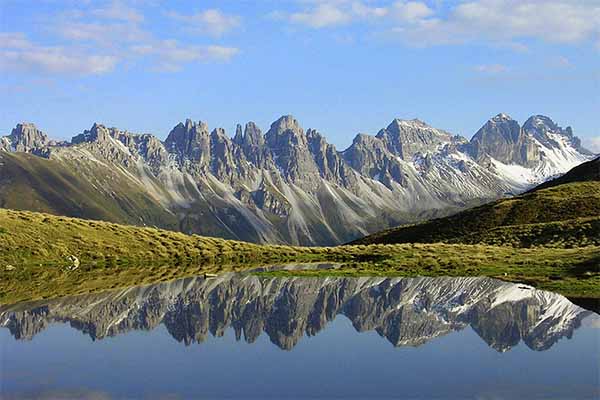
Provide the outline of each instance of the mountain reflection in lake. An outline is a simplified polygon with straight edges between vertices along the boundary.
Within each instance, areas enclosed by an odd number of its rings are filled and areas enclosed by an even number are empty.
[[[598,396],[598,316],[577,306],[559,295],[489,278],[272,278],[230,273],[214,279],[190,278],[161,284],[0,308],[1,340],[2,347],[0,395],[7,397],[85,397],[88,389],[92,395],[120,398],[158,397],[172,394],[183,398],[214,397],[268,398],[363,397],[411,398],[420,397],[464,398],[477,396],[528,397]],[[75,328],[91,338],[75,334]],[[239,346],[242,339],[252,346]]]

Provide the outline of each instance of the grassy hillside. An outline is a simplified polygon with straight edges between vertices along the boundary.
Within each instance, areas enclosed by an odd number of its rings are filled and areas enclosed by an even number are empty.
[[[399,227],[368,236],[352,243],[357,244],[420,242],[418,243],[456,243],[506,245],[521,247],[539,246],[560,247],[576,247],[590,245],[600,245],[600,177],[597,172],[600,159],[596,159],[575,169],[565,176],[519,196],[500,200],[467,210],[448,217],[431,220],[421,224]]]
[[[507,280],[526,282],[562,293],[586,297],[600,297],[600,273],[596,267],[600,261],[600,248],[592,246],[574,249],[553,249],[539,248],[521,249],[475,245],[417,244],[319,247],[264,246],[243,242],[204,237],[163,230],[57,216],[47,214],[0,209],[0,303],[5,303],[83,293],[167,280],[209,272],[236,271],[247,270],[256,266],[275,263],[332,261],[344,264],[334,274],[404,276],[492,276]],[[76,256],[80,261],[80,266],[74,270],[70,256]]]

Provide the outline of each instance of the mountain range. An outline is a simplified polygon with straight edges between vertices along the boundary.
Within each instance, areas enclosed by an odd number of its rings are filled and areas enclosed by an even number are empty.
[[[188,278],[175,281],[108,292],[0,307],[0,326],[8,328],[16,339],[31,339],[53,323],[65,323],[97,340],[136,330],[151,330],[162,324],[173,338],[188,345],[202,342],[210,335],[221,337],[229,327],[234,329],[237,340],[243,338],[252,344],[264,331],[275,345],[284,350],[292,350],[303,337],[316,335],[340,314],[346,316],[358,332],[375,331],[395,346],[420,346],[438,337],[470,327],[490,346],[501,352],[509,350],[522,340],[532,350],[546,350],[563,337],[570,338],[583,319],[594,314],[573,304],[561,295],[534,289],[529,286],[480,277],[462,278],[340,278],[319,279],[301,278],[269,278],[230,273],[214,279]]]
[[[305,245],[326,245],[343,243],[392,226],[448,214],[460,209],[524,191],[593,157],[592,153],[583,148],[569,126],[563,129],[549,118],[539,115],[530,117],[522,126],[506,114],[498,114],[483,125],[470,140],[430,126],[421,121],[396,119],[375,135],[358,134],[347,149],[339,151],[314,129],[304,130],[293,116],[284,116],[275,121],[264,134],[256,124],[238,125],[233,138],[220,128],[210,130],[205,122],[188,120],[175,126],[163,142],[151,134],[137,134],[97,124],[68,141],[53,141],[33,124],[19,123],[9,134],[0,139],[0,207],[47,212],[62,215],[165,228],[185,232],[262,243],[285,243]]]

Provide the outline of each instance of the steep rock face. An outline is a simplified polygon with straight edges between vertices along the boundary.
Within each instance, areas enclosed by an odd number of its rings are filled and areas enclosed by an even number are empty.
[[[237,125],[236,134],[233,140],[238,146],[240,146],[247,160],[258,167],[265,167],[271,163],[271,154],[265,144],[265,140],[260,129],[256,125],[254,122],[248,122],[245,126],[243,135],[242,132],[241,125]]]
[[[433,128],[418,119],[410,120],[406,120],[394,119],[390,125],[377,133],[376,137],[384,142],[387,149],[404,160],[411,160],[416,153],[420,153],[424,154],[436,151],[441,145],[452,142],[452,136],[447,132]]]
[[[10,165],[0,166],[4,178],[0,201],[13,204],[4,194],[26,190],[36,211],[58,212],[73,216],[95,218],[99,215],[112,215],[110,221],[145,224],[150,223],[172,228],[174,219],[180,231],[258,242],[272,242],[310,245],[336,244],[349,241],[387,227],[444,214],[473,204],[526,190],[534,184],[567,170],[591,157],[568,128],[563,130],[546,117],[534,116],[522,127],[502,113],[488,122],[469,142],[417,120],[394,120],[376,136],[359,134],[347,149],[339,151],[315,129],[304,130],[296,119],[288,115],[276,120],[265,134],[252,122],[238,126],[232,139],[221,127],[209,131],[207,123],[188,120],[175,126],[163,142],[151,134],[137,134],[96,124],[67,143],[51,142],[37,130],[18,126],[12,135],[0,139],[0,148],[13,154]],[[46,182],[39,178],[57,165],[78,177],[79,190],[69,187],[63,178]],[[32,152],[50,160],[41,159],[24,170],[16,167],[29,160],[16,160],[23,151]],[[74,196],[68,204],[80,204],[70,211],[65,207],[55,207],[57,190]],[[107,212],[87,212],[86,204],[103,205]],[[24,182],[44,182],[33,187]]]
[[[221,128],[217,128],[211,132],[210,139],[211,169],[211,173],[223,182],[235,187],[236,180],[243,179],[249,176],[249,167],[242,149],[226,135],[225,131]]]
[[[313,129],[309,129],[306,134],[309,150],[318,168],[321,177],[326,180],[344,186],[353,186],[356,182],[356,178],[345,161],[333,145],[329,144],[323,136],[317,131]]]
[[[588,152],[581,147],[581,143],[579,139],[573,136],[571,126],[564,129],[558,126],[554,121],[547,117],[542,115],[536,115],[527,119],[523,126],[523,131],[538,141],[547,148],[552,148],[558,146],[559,144],[557,140],[559,137],[563,137],[571,143],[575,149],[584,152]]]
[[[405,181],[405,170],[402,166],[400,158],[390,151],[385,139],[362,134],[357,136],[350,147],[343,153],[344,158],[351,166],[362,174],[382,183],[389,189],[393,190],[392,181],[402,186]]]
[[[505,114],[499,114],[488,121],[475,135],[467,147],[468,151],[472,157],[478,160],[482,160],[487,157],[491,157],[505,164],[515,164],[528,167],[534,165],[539,159],[539,154],[538,149],[530,136],[526,135],[517,122]]]
[[[318,181],[319,171],[308,146],[308,139],[303,130],[296,119],[289,115],[280,118],[272,124],[269,130],[265,135],[265,142],[273,155],[273,159],[276,165],[289,180],[309,190],[316,190],[314,182]]]
[[[168,151],[176,155],[178,162],[183,163],[188,160],[197,164],[201,167],[208,165],[210,161],[210,136],[207,124],[201,121],[194,122],[188,118],[184,123],[180,123],[174,127],[168,135],[165,141],[165,145]]]
[[[247,275],[227,274],[212,280],[193,278],[119,291],[52,300],[40,303],[0,307],[0,320],[16,339],[30,339],[55,322],[67,323],[97,340],[135,330],[150,330],[162,323],[174,339],[187,345],[202,342],[210,335],[220,338],[229,327],[235,330],[236,338],[252,343],[264,332],[279,349],[292,350],[303,337],[317,334],[339,315],[345,315],[358,332],[375,331],[395,346],[421,346],[435,338],[471,327],[490,346],[499,351],[508,351],[522,340],[529,348],[540,351],[548,349],[562,337],[570,337],[580,325],[582,319],[593,314],[574,305],[560,295],[537,290],[531,287],[487,278],[338,278],[328,279],[294,278],[262,278]]]
[[[50,143],[50,142],[46,134],[40,130],[32,123],[20,123],[12,130],[11,134],[0,139],[0,150],[9,151],[31,153],[39,155],[44,155],[45,149]]]

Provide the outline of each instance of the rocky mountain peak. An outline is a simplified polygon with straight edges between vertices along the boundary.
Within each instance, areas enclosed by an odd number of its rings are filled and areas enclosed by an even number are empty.
[[[77,144],[87,142],[105,142],[109,140],[110,134],[110,130],[103,125],[95,122],[89,130],[84,130],[84,132],[73,137],[71,141],[72,144]]]
[[[49,143],[49,140],[46,134],[40,130],[32,123],[23,122],[18,124],[12,130],[10,135],[0,142],[0,150],[23,152],[41,154]]]
[[[269,158],[269,150],[264,146],[265,140],[260,129],[254,122],[247,122],[242,134],[242,127],[239,123],[236,128],[236,133],[233,139],[233,143],[240,147],[247,160],[256,165],[264,168],[266,160]]]
[[[242,145],[243,143],[243,138],[242,127],[240,123],[236,124],[236,132],[232,140],[233,140],[233,142],[239,145]]]
[[[447,132],[433,128],[421,120],[416,119],[410,120],[394,119],[386,128],[379,131],[376,137],[384,141],[389,151],[405,160],[410,160],[417,153],[429,153],[437,150],[440,145],[448,143],[452,140],[452,136]]]
[[[572,128],[569,126],[563,129],[549,117],[542,115],[534,115],[527,120],[523,126],[523,131],[528,135],[532,137],[536,140],[543,146],[550,149],[558,149],[562,147],[566,144],[571,146],[581,153],[587,155],[592,155],[592,153],[581,146],[581,142],[579,138],[574,136],[573,133]]]
[[[550,118],[546,116],[542,115],[534,115],[527,119],[523,126],[524,130],[535,129],[542,129],[548,131],[554,131],[560,129],[558,125]]]
[[[408,120],[405,119],[395,118],[388,126],[386,129],[391,130],[397,130],[401,129],[402,126],[412,127],[427,128],[431,128],[430,126],[423,121],[416,118]]]
[[[263,146],[265,141],[261,131],[259,127],[253,122],[248,122],[245,126],[244,132],[243,143],[247,145]]]
[[[514,121],[508,114],[504,113],[500,113],[490,119],[490,121],[495,122],[499,122]]]
[[[292,145],[297,146],[306,146],[306,138],[303,130],[298,121],[292,115],[287,115],[281,117],[271,124],[269,131],[265,134],[265,141],[270,148],[276,150],[282,146],[288,146]]]
[[[168,151],[177,155],[180,161],[186,158],[196,161],[203,161],[208,162],[208,156],[210,153],[210,136],[207,124],[201,121],[195,122],[188,118],[184,123],[180,123],[175,126],[168,135],[165,141],[165,145]]]
[[[298,121],[292,115],[287,115],[281,117],[272,124],[269,130],[265,135],[265,142],[271,153],[276,164],[284,174],[288,178],[293,182],[300,183],[306,188],[313,189],[319,176],[318,168],[311,152],[308,146],[308,139]],[[313,176],[315,180],[311,179]]]
[[[516,164],[524,166],[529,166],[539,159],[539,155],[538,150],[531,138],[523,132],[518,122],[514,120],[506,114],[500,113],[486,122],[477,132],[466,147],[469,153],[477,160],[481,160],[488,156],[492,157],[496,160],[506,164]]]
[[[271,124],[271,129],[274,129],[279,132],[283,132],[289,130],[296,132],[300,132],[303,130],[300,126],[298,121],[291,115],[282,116]]]
[[[229,141],[229,137],[227,136],[225,131],[224,128],[215,128],[211,133],[211,138],[216,138],[214,139],[221,138],[225,138]]]

